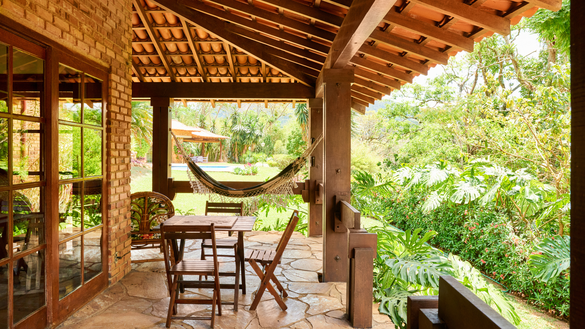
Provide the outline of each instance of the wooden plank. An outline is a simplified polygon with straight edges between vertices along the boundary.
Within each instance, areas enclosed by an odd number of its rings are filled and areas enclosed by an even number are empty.
[[[578,328],[585,323],[585,274],[585,225],[585,142],[573,142],[571,146],[571,223],[571,265],[570,272],[571,276],[570,291],[570,322],[571,328]],[[571,5],[571,56],[572,60],[571,67],[571,99],[572,113],[571,127],[572,141],[585,141],[585,23],[585,1],[573,1]]]
[[[256,0],[259,2],[267,3],[291,12],[301,16],[307,18],[323,23],[333,26],[338,27],[342,25],[344,18],[333,14],[331,14],[314,7],[310,7],[295,1],[285,0]]]
[[[383,60],[410,70],[426,75],[428,72],[428,67],[425,65],[420,63],[398,55],[392,54],[367,44],[365,44],[360,47],[359,51],[363,53]]]
[[[308,49],[310,49],[323,54],[327,54],[329,50],[329,47],[319,43],[279,30],[257,22],[255,20],[251,20],[203,4],[195,1],[191,2],[189,1],[181,0],[179,3],[181,7],[187,7],[204,12],[210,15],[253,30],[264,33]],[[230,25],[225,25],[226,29]]]
[[[347,312],[349,321],[354,328],[371,328],[373,317],[372,311],[373,289],[373,259],[375,256],[375,251],[371,248],[356,248],[354,251],[355,257],[350,260],[350,269],[349,280],[346,293],[347,297]]]
[[[284,83],[280,84],[266,83],[193,83],[178,82],[176,83],[132,83],[132,98],[165,97],[195,99],[230,99],[263,100],[267,99],[271,100],[286,99],[286,100],[297,99],[305,99],[314,97],[314,89],[298,83]]]
[[[297,20],[262,9],[249,4],[231,0],[209,0],[209,1],[228,8],[245,13],[254,17],[258,17],[271,22],[275,24],[284,26],[293,30],[331,42],[335,37],[334,33],[303,23]]]
[[[418,315],[420,309],[438,309],[438,296],[408,296],[407,299],[407,325],[406,329],[419,329],[419,319]]]
[[[397,13],[396,11],[390,10],[384,19],[387,23],[398,26],[428,38],[434,39],[447,44],[467,51],[472,52],[474,48],[474,41],[461,35],[454,33],[442,28],[420,21],[404,14]]]
[[[361,220],[360,222],[361,215],[359,211],[352,206],[349,202],[345,201],[341,201],[339,207],[340,205],[340,210],[341,220],[345,227],[349,229],[361,229]]]
[[[508,35],[510,32],[510,20],[478,9],[468,5],[458,0],[444,0],[440,1],[432,0],[411,0],[414,2],[431,9],[456,18],[460,19],[488,30],[493,31],[502,35]]]
[[[193,56],[196,62],[198,70],[204,82],[208,82],[207,75],[207,74],[204,69],[192,36],[191,31],[187,23],[184,19],[180,19],[183,30],[183,31],[187,39],[188,44],[191,50]]]
[[[416,43],[397,36],[391,33],[385,32],[380,31],[382,30],[375,29],[369,37],[373,39],[380,42],[385,43],[391,46],[400,50],[413,53],[423,57],[433,62],[441,64],[448,64],[448,60],[449,58],[448,54],[439,52],[426,47],[420,45]]]
[[[309,190],[309,219],[308,232],[309,236],[318,236],[322,235],[323,224],[322,220],[323,216],[322,211],[322,202],[319,202],[319,186],[323,179],[323,143],[321,142],[315,149],[312,154],[311,166],[309,169],[309,179],[310,183]],[[323,98],[313,98],[308,100],[309,116],[309,130],[311,139],[315,139],[323,134]]]
[[[225,22],[216,18],[191,9],[171,0],[155,0],[156,4],[176,14],[192,24],[199,26],[231,45],[242,50],[251,56],[284,73],[304,84],[311,87],[314,83],[314,79],[301,72],[296,66],[289,62],[275,57],[263,50],[263,48],[249,42],[244,38],[228,31]],[[197,2],[191,2],[190,6],[194,5]],[[211,8],[211,7],[203,5],[203,6]]]
[[[162,46],[156,35],[153,28],[153,24],[149,21],[144,8],[142,6],[138,0],[133,0],[134,7],[136,8],[137,13],[139,16],[146,29],[146,31],[151,39],[160,59],[172,81],[177,81],[174,73],[170,67],[168,60],[163,51]]]
[[[470,290],[454,278],[448,275],[446,276],[441,276],[439,282],[439,317],[447,324],[449,329],[461,329],[473,327],[475,329],[493,329],[497,328],[504,329],[514,329],[516,328],[495,310],[485,303]]]
[[[372,32],[383,18],[394,5],[397,0],[354,0],[334,40],[330,51],[323,67],[327,69],[331,68],[335,69],[344,68],[354,56]]]
[[[358,56],[354,56],[351,61],[352,63],[363,67],[395,78],[404,81],[411,84],[413,80],[413,76],[407,73],[398,70],[391,67],[374,62]]]

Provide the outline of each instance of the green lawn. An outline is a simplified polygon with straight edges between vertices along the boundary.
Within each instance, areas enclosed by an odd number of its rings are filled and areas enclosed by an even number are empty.
[[[204,214],[205,208],[205,203],[208,199],[208,195],[204,195],[189,193],[181,193],[176,195],[173,203],[178,213],[185,213],[189,211],[196,214]],[[274,176],[280,172],[279,168],[267,167],[259,167],[259,171],[257,175],[252,176],[238,175],[228,172],[208,172],[213,178],[219,181],[263,181]],[[132,167],[131,172],[131,193],[143,191],[152,191],[152,172],[149,168],[136,167]],[[265,225],[270,225],[274,223],[278,220],[282,222],[290,218],[291,211],[280,213],[271,210],[267,216],[263,213],[257,217],[263,221]],[[171,174],[175,181],[189,181],[186,170],[173,170]],[[307,210],[306,204],[303,204],[299,210]]]

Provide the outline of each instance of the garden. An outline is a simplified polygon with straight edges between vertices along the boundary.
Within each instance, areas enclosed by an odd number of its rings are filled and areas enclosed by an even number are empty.
[[[566,328],[569,315],[570,256],[570,118],[569,0],[559,12],[539,11],[513,28],[510,36],[493,36],[476,43],[474,52],[456,55],[447,66],[433,69],[431,74],[397,90],[388,98],[370,107],[364,116],[353,115],[352,126],[352,205],[361,212],[367,229],[378,234],[378,254],[375,261],[374,296],[381,312],[388,315],[398,329],[406,326],[406,297],[413,295],[437,295],[439,275],[452,275],[519,328]],[[173,117],[187,125],[197,126],[231,138],[219,144],[205,144],[204,151],[211,161],[226,159],[235,169],[229,172],[209,172],[218,181],[262,181],[274,176],[304,150],[308,141],[308,111],[305,104],[242,104],[241,108],[234,104],[174,104]],[[148,128],[152,115],[145,103],[133,103],[132,120],[134,156],[148,159],[151,134]],[[302,222],[306,222],[306,206],[298,195],[290,198],[288,209],[260,203],[258,230],[279,230],[285,227],[289,209],[300,208]],[[178,213],[202,213],[207,195],[179,194],[174,201]],[[132,192],[151,189],[151,172],[148,166],[133,166],[132,171]],[[172,170],[174,180],[189,180],[185,170]],[[194,155],[201,154],[201,147],[187,146]],[[538,44],[537,48],[527,52],[526,44]],[[302,182],[307,176],[306,170],[296,178]],[[296,228],[306,235],[306,223]]]

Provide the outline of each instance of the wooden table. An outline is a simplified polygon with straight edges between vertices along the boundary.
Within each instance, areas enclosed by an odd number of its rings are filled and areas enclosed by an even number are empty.
[[[245,267],[244,244],[244,232],[252,232],[256,217],[252,216],[232,216],[230,218],[238,217],[232,227],[220,226],[225,223],[224,218],[231,216],[173,216],[162,224],[167,227],[171,226],[188,228],[189,226],[206,225],[214,223],[216,231],[228,231],[237,232],[238,236],[237,244],[237,248],[240,260],[240,264],[235,265],[240,266],[241,280],[238,288],[242,290],[242,294],[246,294]],[[213,283],[203,283],[195,281],[184,281],[181,287],[181,293],[186,288],[213,288]],[[220,284],[220,288],[229,289],[236,289],[235,284]],[[236,291],[233,303],[229,302],[221,304],[233,304],[236,312],[237,310],[238,300]],[[232,276],[231,273],[224,273],[219,276]],[[176,251],[175,258],[181,256]],[[178,252],[176,244],[172,247]]]

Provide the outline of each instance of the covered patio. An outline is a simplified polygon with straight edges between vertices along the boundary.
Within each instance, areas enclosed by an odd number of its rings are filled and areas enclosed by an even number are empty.
[[[286,312],[281,310],[270,294],[265,294],[256,311],[248,311],[260,281],[253,272],[250,266],[247,266],[247,281],[249,292],[239,298],[239,311],[234,314],[232,305],[223,306],[224,315],[218,318],[216,328],[234,329],[287,328],[352,328],[345,314],[346,300],[346,283],[323,283],[318,281],[322,267],[322,238],[318,237],[307,238],[295,231],[276,274],[290,294],[285,302],[289,308]],[[110,328],[143,328],[164,327],[168,308],[169,298],[163,262],[149,263],[135,263],[131,272],[123,279],[103,292],[81,309],[75,313],[59,327],[63,329],[99,327]],[[245,248],[274,248],[280,237],[281,232],[253,232],[246,235]],[[388,328],[392,326],[389,317],[378,312],[377,305],[372,304],[373,328]],[[209,321],[186,320],[173,322],[173,328],[209,328]],[[178,314],[199,315],[211,312],[209,306],[194,306],[180,305]],[[132,251],[133,260],[161,257],[157,250],[146,250]],[[187,258],[199,258],[199,244],[188,245]],[[200,294],[208,297],[211,290],[197,289],[187,289],[187,295]],[[224,262],[220,264],[222,270],[233,270],[233,263],[220,258]],[[223,291],[222,298],[226,301],[233,301],[232,291]],[[219,238],[228,237],[224,232]]]

